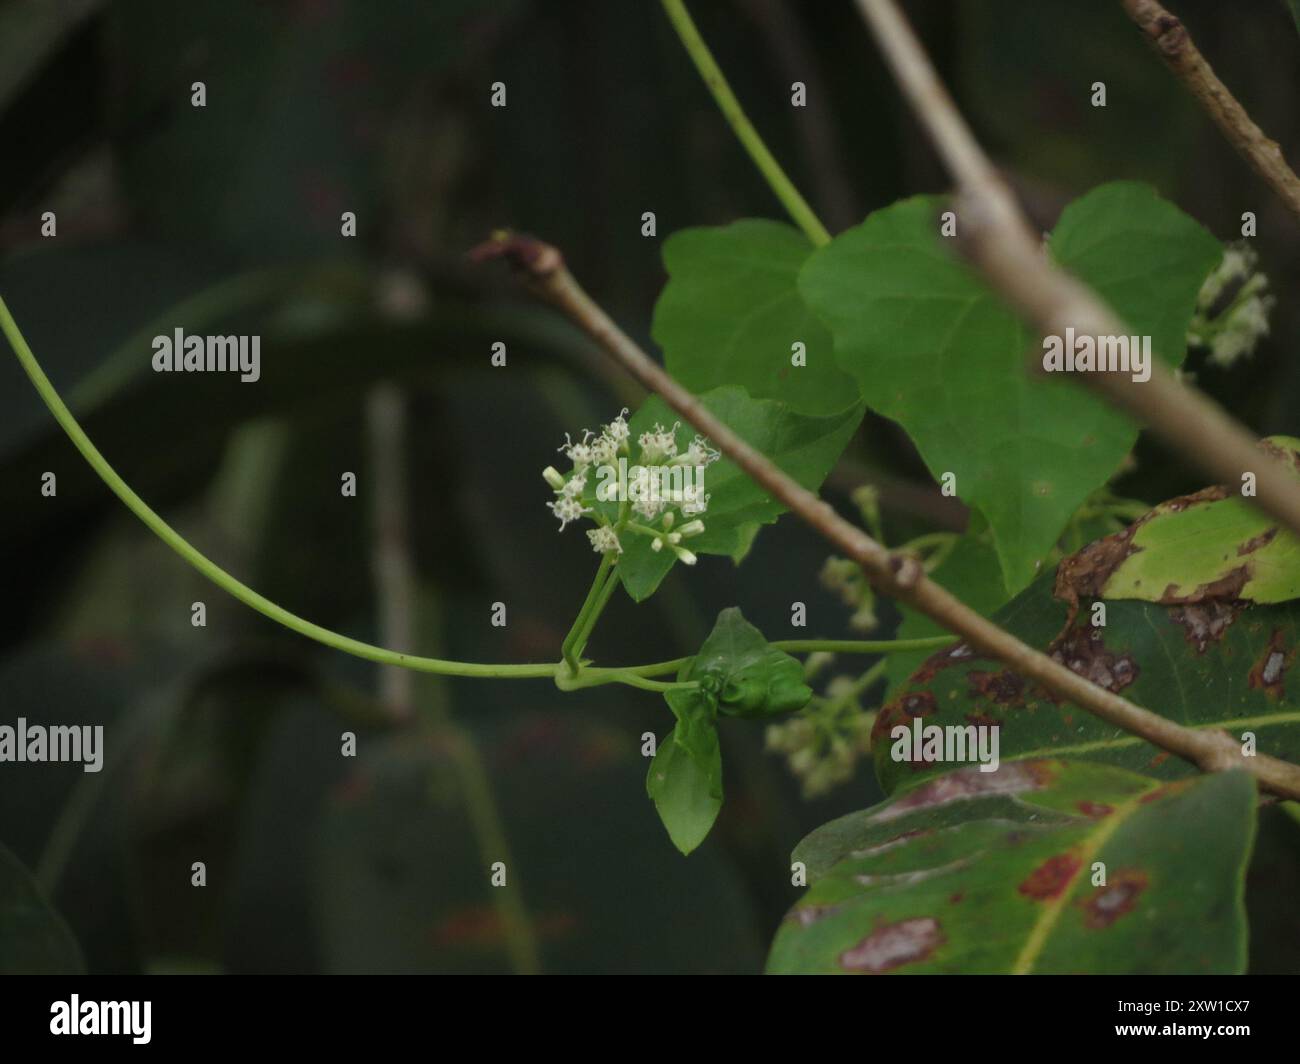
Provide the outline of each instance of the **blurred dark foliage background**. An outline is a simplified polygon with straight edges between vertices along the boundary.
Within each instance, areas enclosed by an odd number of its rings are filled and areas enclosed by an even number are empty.
[[[415,653],[484,661],[551,661],[589,583],[594,558],[578,532],[557,536],[540,473],[566,432],[595,425],[640,398],[575,332],[493,270],[469,268],[463,253],[499,225],[533,231],[562,246],[578,278],[642,342],[663,277],[659,240],[678,228],[782,213],[718,114],[655,2],[629,0],[9,0],[0,10],[0,289],[55,383],[118,472],[207,554],[289,610],[367,641],[406,637]],[[144,530],[91,474],[7,353],[0,360],[0,503],[5,595],[0,621],[0,719],[105,724],[109,762],[97,776],[73,766],[0,765],[0,842],[32,871],[71,927],[90,971],[755,971],[789,903],[789,850],[813,826],[879,798],[870,772],[810,803],[752,725],[723,730],[728,800],[714,836],[689,859],[674,851],[645,795],[641,733],[667,731],[666,709],[654,694],[607,687],[564,696],[544,681],[400,680],[278,628],[208,584]],[[1145,46],[1117,3],[1064,0],[914,0],[905,5],[982,139],[1045,229],[1069,200],[1106,179],[1143,178],[1226,241],[1255,210],[1261,263],[1279,296],[1271,340],[1231,371],[1191,364],[1200,384],[1259,432],[1300,434],[1296,225]],[[849,0],[697,0],[692,11],[756,124],[833,232],[902,196],[947,187]],[[616,598],[590,649],[604,663],[653,661],[694,651],[720,608],[737,603],[771,638],[788,637],[791,601],[809,603],[809,635],[848,637],[845,609],[816,582],[825,548],[789,520],[765,531],[742,567],[710,558],[640,607]],[[1173,0],[1202,49],[1261,125],[1300,162],[1300,38],[1279,0]],[[858,483],[879,485],[891,538],[964,525],[893,425],[870,418],[828,487],[838,506]],[[1250,881],[1254,970],[1300,968],[1297,825],[1267,815]],[[263,335],[262,381],[151,373],[149,338],[174,329]],[[1120,490],[1151,502],[1200,485],[1196,472],[1145,442]],[[385,556],[409,560],[410,578],[383,584]],[[509,889],[490,888],[487,867],[508,853]],[[340,757],[341,732],[358,732],[359,756]],[[808,84],[806,111],[788,105],[794,80]],[[508,368],[489,367],[492,342],[508,344]],[[358,215],[357,238],[339,236],[343,210]],[[494,81],[507,84],[508,108],[488,106]],[[39,236],[45,210],[57,212],[58,238]],[[190,107],[190,84],[206,82],[207,108]],[[40,496],[42,472],[58,474],[57,498]],[[659,239],[639,235],[646,210],[656,212]],[[192,602],[207,603],[207,628],[190,626]],[[1108,106],[1089,105],[1092,82],[1107,83]],[[406,723],[392,723],[392,699],[415,708]],[[496,601],[508,604],[508,627],[489,624]],[[202,860],[208,886],[191,887],[191,862]],[[346,471],[358,475],[357,498],[339,494]]]

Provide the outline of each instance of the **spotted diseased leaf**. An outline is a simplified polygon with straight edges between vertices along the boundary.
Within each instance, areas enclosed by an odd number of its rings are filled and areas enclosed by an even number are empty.
[[[716,696],[719,711],[727,715],[750,718],[772,716],[801,709],[811,699],[812,691],[805,683],[803,666],[798,660],[769,644],[758,629],[746,621],[737,607],[722,610],[711,633],[692,662],[684,670],[682,678],[699,682]]]
[[[690,854],[707,836],[722,806],[721,756],[715,729],[710,721],[707,726],[700,724],[678,739],[681,723],[660,743],[647,775],[647,790],[674,845],[684,854]]]
[[[85,970],[80,950],[66,923],[43,896],[30,872],[8,849],[0,845],[0,974],[78,974]]]
[[[993,622],[1099,685],[1185,727],[1224,730],[1236,738],[1254,734],[1257,752],[1300,761],[1300,683],[1292,673],[1300,638],[1300,602],[1264,606],[1218,600],[1174,606],[1137,601],[1106,601],[1104,627],[1092,624],[1100,615],[1086,599],[1074,607],[1053,596],[1053,575],[1047,574],[992,615]],[[1052,695],[997,662],[976,654],[964,643],[933,653],[879,712],[871,736],[876,773],[886,793],[949,772],[947,763],[894,760],[893,729],[921,726],[997,726],[1001,762],[1045,756],[1106,762],[1162,778],[1180,778],[1196,771],[1192,766]]]
[[[933,580],[971,608],[985,616],[990,615],[1008,599],[993,547],[982,540],[968,534],[958,538],[952,549],[930,575]],[[925,638],[949,634],[945,628],[926,615],[899,603],[902,619],[896,634],[897,639]],[[890,654],[887,659],[886,672],[891,692],[897,691],[928,656],[924,650]]]
[[[740,387],[724,387],[700,396],[701,403],[747,442],[762,452],[802,485],[816,491],[834,465],[860,423],[864,410],[860,404],[825,417],[797,413],[779,401],[752,398]],[[703,486],[708,498],[708,509],[702,516],[706,531],[684,542],[694,553],[724,555],[739,561],[747,551],[759,526],[775,521],[785,508],[760,488],[726,457],[704,467]],[[649,598],[676,560],[670,550],[652,551],[650,537],[625,533],[617,571],[628,594],[637,602]],[[633,440],[657,424],[675,429],[680,454],[697,433],[656,396],[648,400],[628,422]]]
[[[1056,596],[1072,602],[1083,596],[1113,599],[1136,599],[1171,604],[1247,601],[1258,603],[1280,603],[1300,597],[1300,539],[1233,489],[1218,486],[1162,503],[1122,531],[1097,541],[1063,560],[1057,572]],[[1267,452],[1300,471],[1300,440],[1273,436],[1260,444]]]
[[[1012,594],[1027,585],[1073,513],[1090,492],[1107,481],[1135,442],[1138,427],[1126,416],[1073,383],[1030,373],[1026,360],[1041,357],[1041,343],[939,236],[939,215],[948,205],[939,198],[919,196],[878,211],[810,256],[798,283],[805,300],[832,329],[838,361],[857,378],[869,407],[903,425],[935,477],[954,472],[959,496],[984,514],[991,527],[1004,581]],[[1091,286],[1139,336],[1150,336],[1156,357],[1178,366],[1185,355],[1185,335],[1201,285],[1222,254],[1219,244],[1196,223],[1141,184],[1122,182],[1101,186],[1067,207],[1049,243],[1052,258]]]
[[[908,789],[885,803],[826,825],[803,841],[792,856],[808,865],[812,886],[779,927],[768,961],[768,971],[783,973],[1074,973],[1147,974],[1240,973],[1246,965],[1245,869],[1254,835],[1256,790],[1250,775],[1237,770],[1168,783],[1102,765],[1053,760],[1006,762],[994,774],[966,768]]]
[[[797,289],[798,272],[814,249],[806,237],[792,226],[767,220],[743,220],[724,227],[687,229],[673,234],[663,244],[663,259],[670,279],[656,305],[652,333],[664,352],[666,368],[686,386],[696,391],[737,383],[756,397],[777,399],[801,413],[828,414],[839,412],[857,398],[857,382],[836,364],[830,334],[805,305]],[[803,344],[805,363],[797,367],[791,362],[795,344]]]

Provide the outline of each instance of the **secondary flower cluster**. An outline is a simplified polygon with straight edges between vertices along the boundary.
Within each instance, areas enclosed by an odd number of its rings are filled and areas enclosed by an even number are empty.
[[[542,473],[555,496],[547,505],[560,522],[561,531],[570,523],[588,517],[598,525],[586,533],[594,551],[601,554],[622,554],[622,536],[633,534],[649,537],[651,549],[657,552],[668,549],[685,564],[694,564],[697,556],[681,544],[683,540],[704,532],[705,526],[700,517],[707,509],[709,497],[703,490],[703,470],[721,456],[698,434],[680,453],[676,437],[680,422],[666,428],[658,423],[635,440],[636,464],[628,470],[628,459],[634,455],[626,408],[596,434],[587,429],[576,442],[567,435],[560,449],[573,465],[566,475],[550,465]],[[616,518],[589,504],[593,498],[599,502],[616,501],[620,504]],[[589,479],[594,475],[598,481],[589,492]]]
[[[801,780],[804,798],[820,797],[853,777],[858,761],[870,753],[870,735],[876,714],[864,711],[860,703],[863,686],[860,680],[841,675],[832,678],[823,695],[816,695],[800,713],[781,723],[769,725],[764,736],[768,751],[784,754],[791,772]],[[829,662],[833,654],[811,654],[805,666],[808,681]]]
[[[1209,349],[1209,362],[1226,368],[1252,352],[1261,338],[1269,334],[1268,316],[1277,299],[1270,294],[1268,278],[1257,270],[1257,254],[1247,243],[1228,247],[1219,266],[1207,277],[1198,296],[1196,309],[1188,331],[1190,344]]]

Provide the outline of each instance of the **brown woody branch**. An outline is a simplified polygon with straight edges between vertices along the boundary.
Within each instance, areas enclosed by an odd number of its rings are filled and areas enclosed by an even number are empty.
[[[1004,182],[973,137],[917,39],[892,0],[856,0],[900,86],[957,183],[957,201],[964,248],[994,287],[1044,335],[1062,335],[1072,326],[1076,336],[1122,336],[1133,332],[1087,287],[1051,263]],[[1149,381],[1138,383],[1125,373],[1087,372],[1080,375],[1084,383],[1149,426],[1172,447],[1192,460],[1221,484],[1240,485],[1245,472],[1256,474],[1257,494],[1253,501],[1300,536],[1300,485],[1282,462],[1258,449],[1258,440],[1210,399],[1180,381],[1160,362],[1154,359]]]
[[[1278,144],[1263,132],[1219,78],[1196,46],[1183,23],[1156,0],[1121,0],[1128,15],[1141,30],[1168,68],[1181,80],[1237,151],[1268,184],[1296,217],[1300,219],[1300,179],[1288,164]]]
[[[471,254],[477,262],[503,257],[513,265],[531,290],[560,309],[609,353],[617,363],[670,406],[758,484],[826,539],[834,548],[860,565],[877,591],[897,597],[966,641],[969,645],[1109,723],[1189,761],[1206,771],[1241,767],[1255,775],[1263,788],[1285,797],[1300,797],[1300,767],[1263,755],[1244,757],[1239,744],[1224,732],[1191,729],[1168,720],[1092,683],[979,615],[926,576],[918,560],[908,555],[891,552],[839,515],[827,503],[789,477],[766,456],[744,441],[623,333],[570,275],[557,249],[533,238],[500,232]]]

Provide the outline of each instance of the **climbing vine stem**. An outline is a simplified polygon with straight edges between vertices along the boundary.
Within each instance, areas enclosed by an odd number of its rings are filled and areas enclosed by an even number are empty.
[[[691,17],[683,0],[662,0],[666,14],[723,115],[763,176],[790,216],[817,247],[830,243],[830,235],[763,141],[747,117]]]
[[[619,583],[615,564],[608,556],[602,561],[584,606],[565,641],[566,650],[573,649],[573,658],[559,663],[507,664],[461,662],[402,653],[341,635],[296,615],[247,586],[207,557],[176,531],[126,483],[87,436],[46,375],[18,327],[4,301],[0,297],[0,327],[41,398],[84,459],[115,495],[163,542],[210,581],[240,601],[278,624],[326,646],[376,663],[449,676],[507,679],[551,679],[568,690],[617,682],[658,692],[684,685],[655,681],[649,677],[676,672],[689,658],[640,666],[598,668],[581,665],[578,660],[596,620]],[[951,640],[942,639],[879,641],[828,640],[800,640],[774,644],[791,652],[820,650],[845,653],[886,654],[943,645]]]

